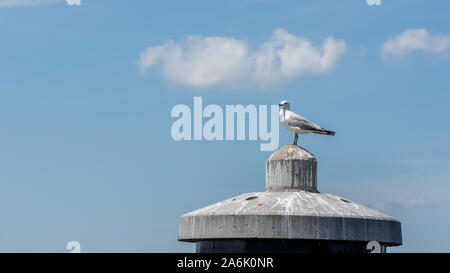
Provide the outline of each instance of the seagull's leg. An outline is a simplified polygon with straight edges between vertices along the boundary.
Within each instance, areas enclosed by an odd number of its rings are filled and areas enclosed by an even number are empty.
[[[298,134],[296,133],[295,132],[295,136],[293,145],[297,145],[298,138]]]

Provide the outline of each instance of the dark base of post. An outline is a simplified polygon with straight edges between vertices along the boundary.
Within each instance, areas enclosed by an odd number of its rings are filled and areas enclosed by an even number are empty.
[[[328,241],[324,240],[300,240],[278,239],[270,239],[256,240],[258,239],[240,240],[229,239],[227,240],[212,240],[196,241],[196,253],[366,253],[371,252],[366,249],[367,243],[363,242]],[[382,254],[386,252],[386,247],[382,245],[381,250]]]

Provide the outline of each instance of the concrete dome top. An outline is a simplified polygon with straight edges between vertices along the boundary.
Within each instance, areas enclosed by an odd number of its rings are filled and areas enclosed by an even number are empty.
[[[310,153],[310,152],[303,148],[299,146],[291,144],[287,145],[286,145],[273,153],[268,159],[268,161],[277,160],[316,160],[313,154]]]
[[[253,238],[268,239],[302,239],[369,242],[376,241],[386,245],[402,245],[401,225],[399,221],[387,215],[336,195],[310,192],[305,191],[297,192],[262,192],[246,193],[185,214],[180,218],[179,241],[191,241],[234,238],[249,239]]]

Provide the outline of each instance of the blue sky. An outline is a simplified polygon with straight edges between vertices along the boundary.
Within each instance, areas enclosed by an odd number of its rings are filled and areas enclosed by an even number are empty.
[[[450,22],[448,1],[383,0],[381,5],[369,6],[365,0],[328,1],[271,1],[258,0],[233,1],[153,1],[83,0],[80,6],[69,6],[63,1],[23,1],[19,7],[15,1],[0,0],[0,216],[0,252],[64,252],[67,241],[78,240],[85,252],[174,252],[193,251],[193,244],[177,242],[178,219],[182,214],[245,192],[263,191],[265,186],[265,161],[271,152],[260,152],[258,141],[174,141],[170,134],[172,106],[179,104],[193,105],[193,96],[203,96],[203,104],[257,104],[273,105],[289,99],[293,110],[337,133],[335,137],[308,135],[300,138],[300,144],[315,154],[319,162],[318,188],[321,192],[334,193],[359,203],[376,208],[399,219],[403,226],[404,246],[390,249],[391,252],[450,252],[450,236],[446,230],[450,222],[450,173],[449,116]],[[247,48],[250,60],[266,41],[270,42],[276,29],[282,29],[297,38],[303,37],[319,50],[328,37],[345,42],[345,51],[339,54],[330,49],[335,59],[317,73],[315,62],[305,68],[305,74],[294,70],[263,88],[254,83],[230,87],[234,74],[222,81],[205,86],[191,78],[180,80],[183,74],[164,67],[172,62],[163,58],[140,73],[141,55],[149,48],[165,44],[169,40],[188,49],[183,52],[188,60],[192,44],[186,43],[187,36],[228,38]],[[292,135],[280,128],[280,146],[292,142]],[[187,62],[189,72],[203,63]],[[231,70],[218,71],[221,77]]]

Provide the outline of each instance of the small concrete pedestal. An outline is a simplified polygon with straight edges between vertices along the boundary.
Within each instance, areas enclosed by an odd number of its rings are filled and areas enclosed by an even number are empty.
[[[303,148],[293,145],[286,145],[271,155],[266,163],[266,192],[246,193],[183,215],[180,219],[178,241],[196,242],[196,252],[203,253],[219,252],[224,253],[286,253],[356,253],[369,252],[366,248],[368,242],[375,241],[381,245],[381,252],[386,252],[386,247],[402,245],[401,223],[389,216],[333,194],[324,194],[317,191],[317,162],[314,156]]]

